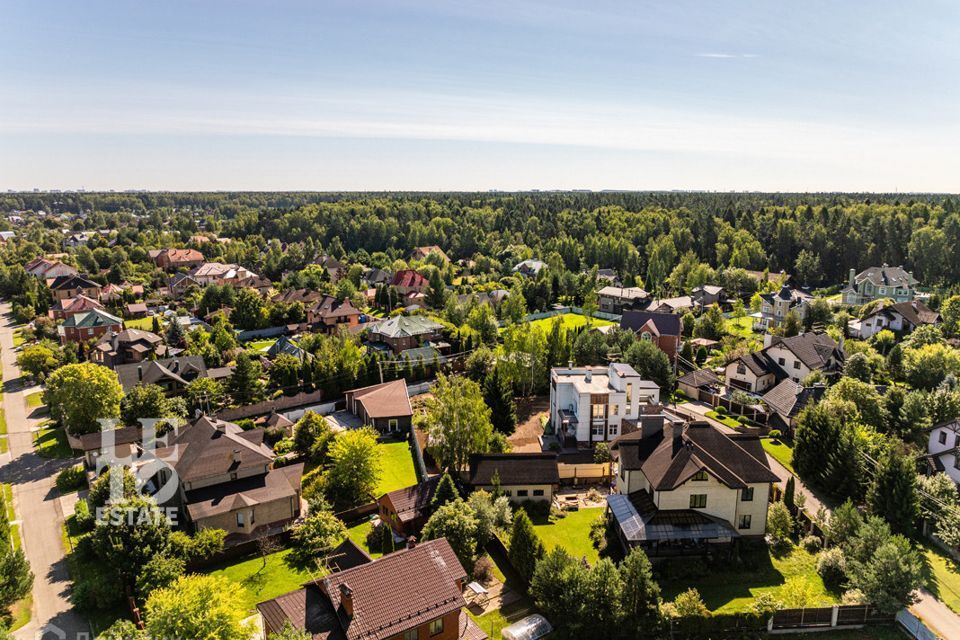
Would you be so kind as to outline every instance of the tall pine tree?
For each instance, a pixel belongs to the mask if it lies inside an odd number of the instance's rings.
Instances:
[[[915,522],[919,511],[918,496],[916,488],[917,476],[912,459],[891,447],[880,459],[867,493],[867,505],[870,513],[882,517],[890,524],[892,531],[909,537],[913,535]]]
[[[511,385],[499,366],[494,366],[487,375],[484,384],[484,400],[491,410],[491,421],[495,430],[506,435],[512,434],[516,428],[517,420],[516,408]]]

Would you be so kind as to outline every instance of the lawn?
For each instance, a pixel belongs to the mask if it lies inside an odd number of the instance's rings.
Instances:
[[[365,520],[348,528],[347,532],[350,539],[358,546],[368,553],[371,557],[375,559],[383,555],[377,552],[371,552],[367,545],[366,539],[372,528],[372,524],[370,520]]]
[[[31,409],[43,406],[43,392],[36,392],[30,394],[25,397],[25,403],[27,408]]]
[[[748,316],[737,318],[729,318],[724,321],[724,326],[727,333],[736,336],[743,338],[749,338],[755,335],[753,328],[754,319]]]
[[[523,596],[520,600],[496,610],[489,611],[481,615],[476,615],[468,608],[468,613],[483,631],[487,633],[488,637],[495,640],[501,638],[501,630],[522,617],[535,612],[529,597]],[[488,556],[493,563],[493,574],[497,579],[516,591],[522,593],[522,588],[506,580],[503,570],[497,563],[497,556]]]
[[[276,339],[265,339],[261,340],[255,340],[244,343],[242,346],[248,349],[256,350],[260,351],[269,349],[276,341]]]
[[[743,564],[717,567],[709,566],[700,558],[673,558],[658,567],[658,572],[669,574],[657,576],[665,600],[672,600],[681,592],[691,587],[697,588],[708,608],[713,612],[730,613],[747,611],[755,596],[765,592],[773,592],[775,597],[789,578],[800,577],[809,584],[813,600],[807,606],[827,606],[838,602],[837,595],[828,591],[816,571],[816,557],[799,547],[794,547],[791,551],[781,556],[776,556],[765,550],[747,551],[742,554]]]
[[[255,604],[298,589],[311,578],[310,573],[293,567],[286,561],[291,549],[285,549],[267,556],[265,566],[263,557],[259,555],[217,567],[207,572],[213,575],[223,576],[244,587],[244,605],[252,614],[255,610]]]
[[[705,416],[721,423],[728,427],[735,429],[740,428],[743,426],[738,420],[730,416],[722,415],[715,411],[707,411]]]
[[[13,334],[13,345],[15,348],[22,345],[25,341],[25,340],[22,334],[22,329],[16,329]]]
[[[399,442],[381,443],[377,446],[381,452],[382,468],[382,473],[375,492],[377,497],[385,493],[416,484],[417,480],[412,457],[408,444],[404,441]]]
[[[35,435],[35,445],[38,455],[47,458],[70,458],[74,455],[72,450],[67,441],[66,434],[62,428],[52,428],[46,427],[37,431]]]
[[[583,315],[571,313],[559,314],[561,315],[535,320],[528,324],[532,327],[537,327],[547,331],[551,328],[552,324],[557,317],[561,318],[562,326],[567,331],[583,327],[587,322],[587,317]],[[598,327],[607,326],[615,324],[614,322],[597,318],[592,318],[591,323],[593,327]]]
[[[957,562],[933,546],[927,546],[924,551],[924,559],[927,566],[928,590],[955,612],[960,613],[960,573]]]
[[[762,438],[761,442],[764,450],[788,469],[792,473],[797,474],[792,466],[792,446],[783,440],[776,440],[769,438]]]
[[[564,517],[552,523],[535,519],[535,529],[547,551],[559,546],[563,548],[574,557],[578,559],[585,557],[591,563],[595,562],[599,556],[589,537],[590,526],[603,511],[603,508],[587,508],[576,511],[567,512]]]
[[[125,328],[145,330],[146,331],[151,331],[153,326],[153,316],[149,316],[144,318],[125,320],[124,323]],[[161,327],[162,325],[162,319],[161,321]]]

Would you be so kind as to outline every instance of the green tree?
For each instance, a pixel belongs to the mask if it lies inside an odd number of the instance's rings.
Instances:
[[[295,424],[293,430],[293,447],[295,451],[305,458],[316,460],[322,460],[326,458],[329,447],[334,437],[333,431],[324,417],[313,411],[307,411]]]
[[[116,418],[120,416],[120,404],[123,393],[116,373],[105,367],[91,363],[65,365],[57,370],[49,377],[44,395],[44,402],[50,409],[51,415],[71,433],[77,435],[95,432],[101,428],[97,420]]]
[[[145,601],[153,591],[171,586],[185,572],[186,564],[184,558],[165,554],[157,554],[144,565],[136,579],[136,592],[141,601]]]
[[[444,472],[441,476],[430,505],[435,509],[459,498],[460,496],[452,477],[448,472]]]
[[[845,376],[867,383],[871,382],[872,372],[867,356],[862,353],[855,353],[848,358],[844,364],[844,372]]]
[[[822,276],[822,270],[819,256],[806,249],[802,249],[798,254],[794,264],[794,270],[800,283],[804,285],[816,284]]]
[[[443,469],[456,473],[465,468],[470,454],[487,452],[493,427],[490,419],[491,411],[484,401],[482,392],[478,384],[462,376],[447,376],[439,374],[432,395],[425,403],[426,409],[423,424],[431,442],[430,448],[434,458]]]
[[[334,547],[342,541],[347,535],[346,527],[332,512],[325,510],[310,513],[300,524],[295,527],[292,535],[293,543],[293,551],[292,556],[295,562],[301,567],[321,566],[324,559]]]
[[[623,586],[620,600],[625,620],[627,633],[634,633],[647,626],[657,618],[660,598],[660,588],[653,576],[652,566],[645,552],[637,547],[631,549],[620,565],[619,569]]]
[[[238,583],[221,576],[196,574],[181,577],[170,587],[154,591],[145,604],[146,631],[151,638],[202,638],[206,640],[249,640],[253,631],[252,625],[243,621],[247,615],[244,588]]]
[[[468,508],[462,499],[458,498],[453,501],[436,508],[424,526],[422,533],[423,538],[427,540],[446,538],[457,557],[465,568],[472,568],[476,559],[477,547],[477,535],[478,521],[471,509]]]
[[[931,390],[941,383],[948,374],[960,375],[960,354],[956,349],[941,343],[936,343],[907,348],[903,350],[903,374],[908,384],[917,389]]]
[[[694,337],[720,341],[726,333],[725,326],[725,322],[721,312],[719,306],[712,304],[696,323],[693,332]]]
[[[125,425],[138,425],[140,419],[183,417],[175,414],[176,406],[170,402],[162,388],[154,384],[141,385],[130,390],[123,398],[121,402],[121,418]]]
[[[789,542],[790,538],[793,533],[794,525],[792,516],[786,505],[782,501],[778,501],[771,504],[768,509],[767,524],[767,532],[777,545],[783,545]]]
[[[585,607],[585,611],[588,615],[587,621],[590,629],[600,637],[611,637],[619,632],[624,613],[622,599],[624,584],[622,575],[612,561],[608,558],[600,558],[587,573],[584,586],[585,602],[606,603],[601,607]]]
[[[942,327],[944,334],[951,336],[956,336],[960,331],[960,295],[955,295],[946,299],[942,304],[939,311],[942,319]]]
[[[844,376],[827,391],[826,400],[843,400],[851,402],[856,406],[857,416],[861,422],[877,429],[883,428],[887,420],[883,399],[874,386],[855,378]]]
[[[544,548],[526,511],[521,509],[515,515],[511,532],[509,548],[509,556],[510,562],[524,580],[531,581],[538,562],[544,555]]]
[[[831,513],[825,533],[825,544],[829,546],[845,546],[847,542],[858,534],[863,524],[862,517],[853,502],[848,499]]]
[[[288,621],[279,633],[272,633],[267,636],[267,640],[312,640],[313,634],[303,630],[293,627]]]
[[[867,503],[870,513],[880,516],[890,523],[893,531],[909,537],[914,534],[914,524],[919,511],[918,496],[916,489],[917,475],[912,459],[890,447],[878,462],[867,495]]]
[[[437,268],[431,271],[429,279],[429,286],[426,301],[428,306],[434,309],[443,309],[446,302],[448,293],[440,271]]]
[[[566,637],[577,637],[583,626],[582,612],[586,601],[586,570],[561,547],[556,547],[548,553],[537,563],[529,584],[529,592],[539,610],[545,614],[557,630],[564,631]]]
[[[17,365],[21,370],[34,377],[42,380],[59,365],[54,352],[47,347],[41,344],[24,346],[16,358]]]
[[[499,366],[494,366],[484,381],[484,400],[491,411],[491,421],[494,429],[499,432],[508,435],[514,432],[517,422],[517,416],[512,387]]]
[[[29,594],[33,586],[34,576],[22,549],[13,550],[5,539],[0,552],[0,612],[6,610],[16,602]]]
[[[188,405],[192,415],[197,411],[207,414],[214,413],[222,407],[225,390],[221,382],[212,378],[201,377],[189,382],[186,387],[186,394]]]
[[[916,591],[925,584],[923,565],[919,552],[912,548],[908,540],[901,535],[894,535],[878,547],[866,562],[854,561],[848,563],[848,573],[851,587],[860,590],[866,600],[875,606],[882,612],[892,615],[901,609],[914,603],[916,599]]]
[[[245,353],[240,353],[237,357],[234,371],[229,380],[230,390],[234,401],[241,406],[259,401],[263,395],[264,387],[262,379],[262,368],[259,362],[252,359]]]
[[[371,427],[340,432],[334,439],[329,448],[330,465],[324,476],[325,491],[329,501],[339,508],[347,508],[361,504],[370,499],[382,474],[382,466],[381,453],[377,444],[378,434]]]
[[[98,637],[99,640],[147,640],[145,631],[137,628],[134,623],[129,620],[121,619],[115,622],[100,635]],[[1,640],[3,635],[0,635]]]
[[[236,327],[246,330],[260,329],[267,325],[268,312],[264,300],[256,290],[244,288],[237,293],[230,316],[231,321]]]
[[[700,618],[709,616],[709,610],[706,606],[699,592],[696,588],[690,588],[677,595],[672,604],[677,617],[682,618]]]
[[[642,378],[655,382],[660,388],[662,393],[666,394],[673,390],[675,378],[669,357],[650,341],[642,340],[637,340],[628,347],[624,355],[625,361],[633,367]]]

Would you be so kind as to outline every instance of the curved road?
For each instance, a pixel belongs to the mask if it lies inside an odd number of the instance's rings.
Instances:
[[[0,480],[12,485],[17,516],[20,521],[24,549],[35,576],[33,591],[33,607],[31,621],[13,634],[19,640],[80,640],[92,637],[89,624],[76,613],[68,599],[70,586],[61,533],[64,518],[60,508],[59,493],[54,485],[57,472],[76,461],[43,459],[34,452],[32,430],[39,426],[39,420],[29,417],[25,402],[27,387],[15,362],[16,354],[13,348],[13,326],[8,302],[0,306],[0,358],[3,376],[3,403],[8,431],[9,453],[0,457]]]

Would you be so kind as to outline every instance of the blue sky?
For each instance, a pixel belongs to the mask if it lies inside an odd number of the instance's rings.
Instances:
[[[299,189],[634,189],[959,191],[960,2],[698,2],[466,0],[243,1],[1,1],[0,9],[0,188]]]

